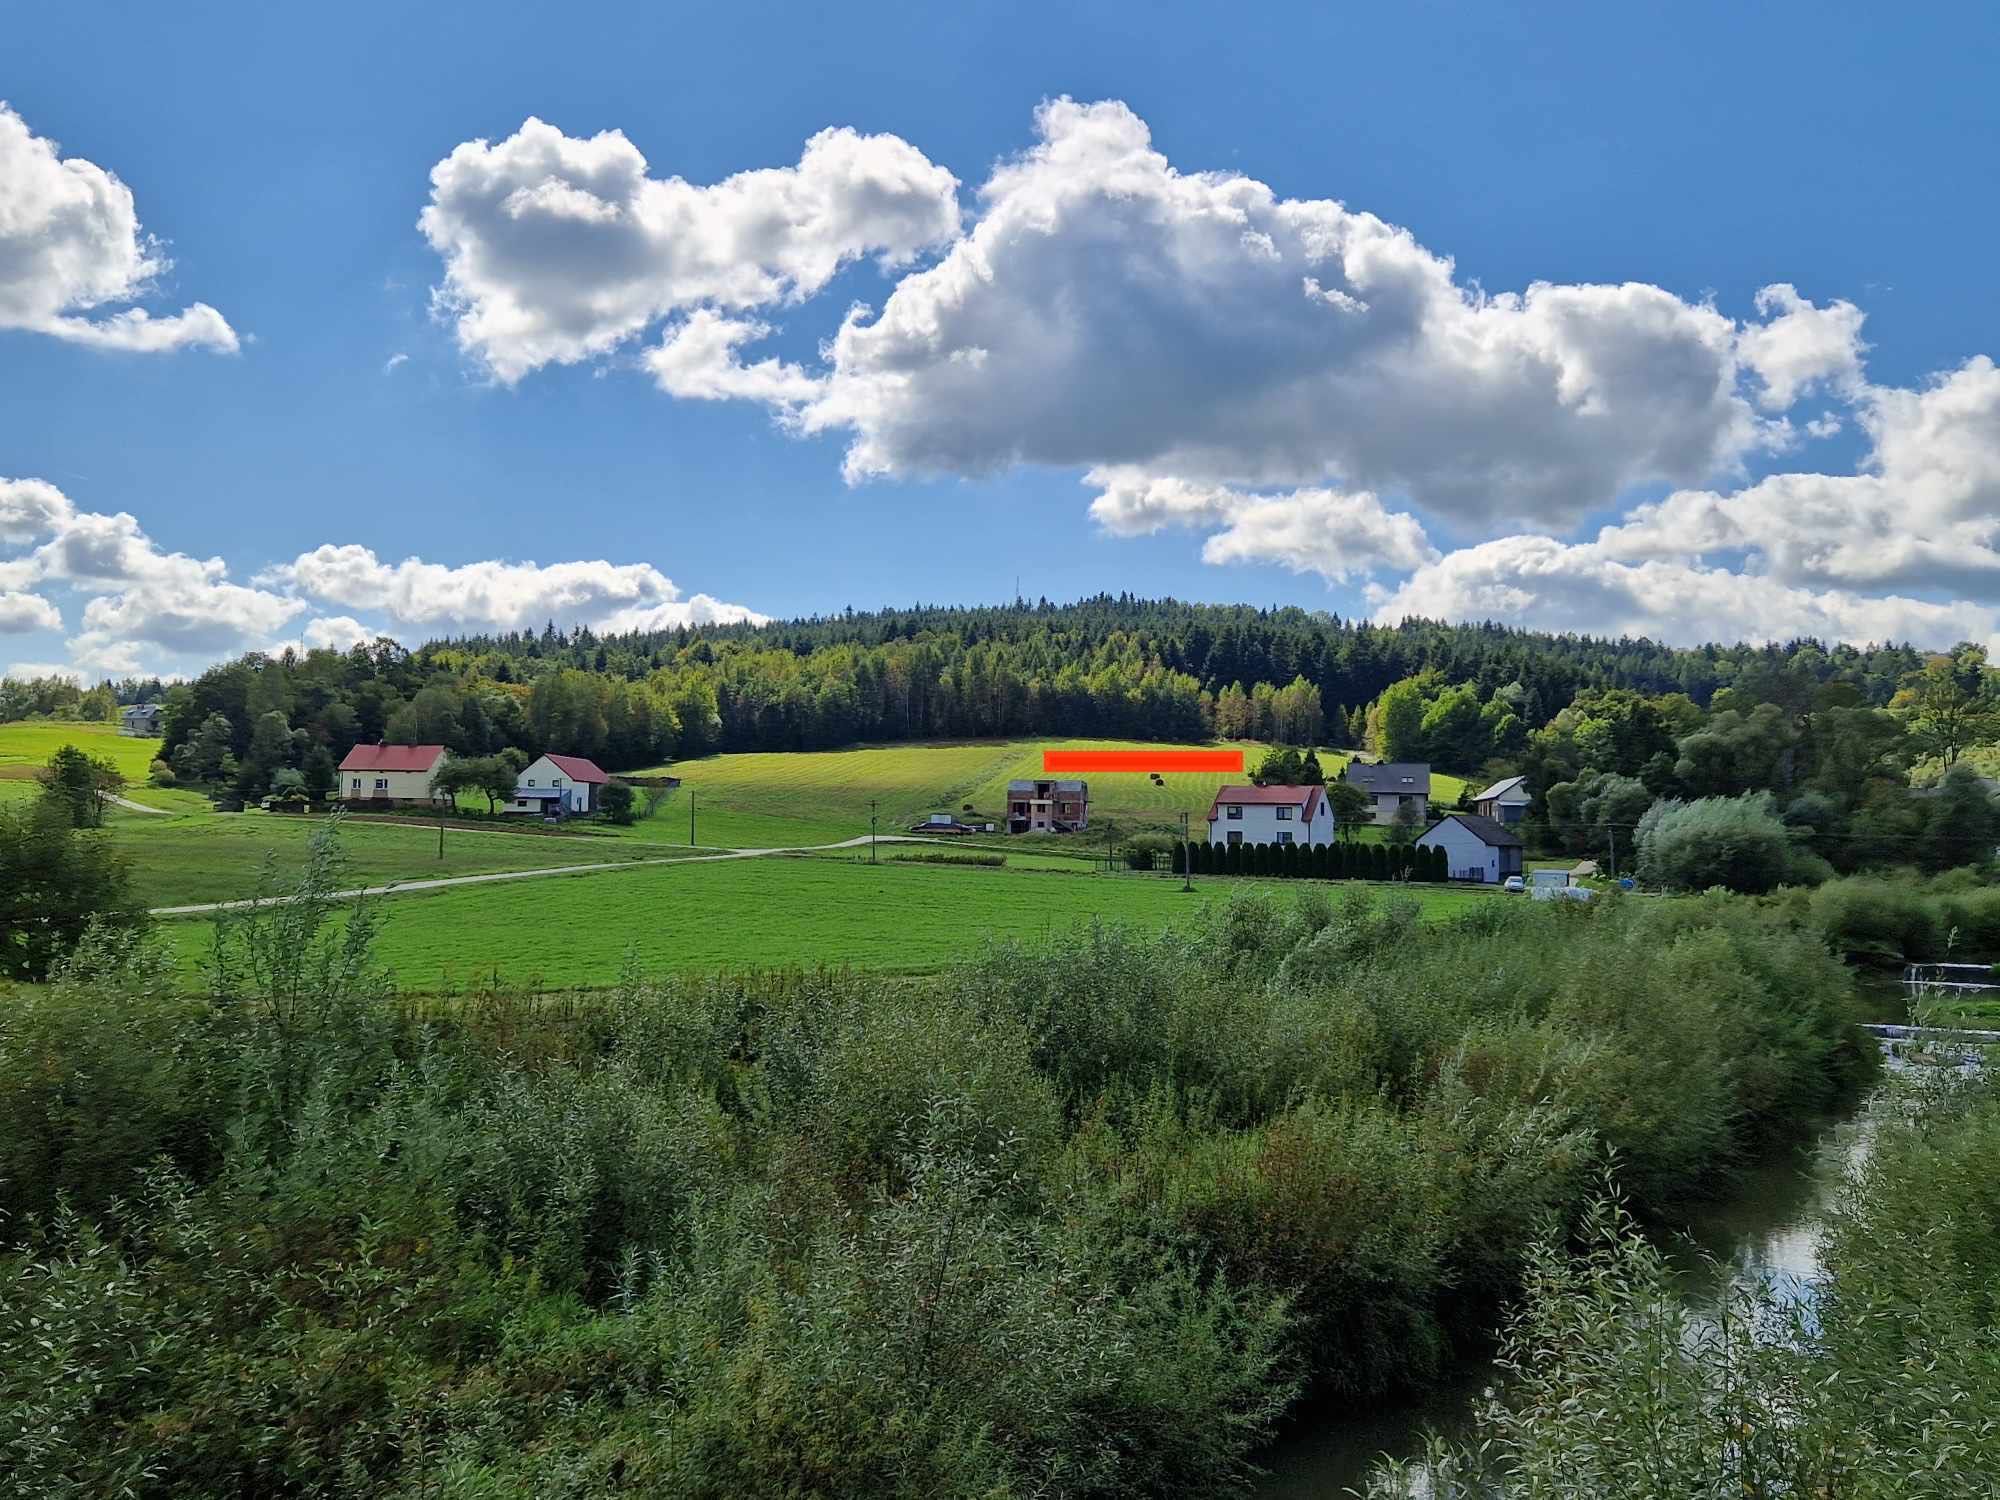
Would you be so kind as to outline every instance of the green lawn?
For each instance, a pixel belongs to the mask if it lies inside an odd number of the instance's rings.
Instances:
[[[627,833],[648,840],[687,843],[690,800],[694,804],[696,840],[708,846],[765,847],[830,842],[867,832],[873,798],[881,831],[902,831],[934,811],[996,819],[1003,817],[1007,781],[1039,777],[1042,750],[1136,748],[1133,741],[1040,739],[892,745],[823,752],[731,754],[678,762],[658,770],[681,777],[683,783],[656,815]],[[1168,774],[1157,787],[1142,773],[1090,775],[1090,827],[1100,840],[1107,826],[1118,834],[1176,828],[1183,810],[1198,824],[1221,784],[1247,780],[1247,775]],[[1434,797],[1454,801],[1464,786],[1458,777],[1434,773]],[[1324,751],[1321,761],[1328,777],[1336,775],[1348,756]],[[1265,746],[1239,743],[1252,770]]]
[[[267,852],[275,854],[282,874],[298,867],[307,837],[319,820],[260,813],[226,814],[209,813],[167,817],[115,812],[106,822],[115,845],[132,861],[135,890],[148,906],[185,905],[255,895]],[[453,827],[446,832],[444,858],[439,859],[435,828],[347,822],[341,835],[353,885],[376,885],[392,881],[671,856],[679,851],[610,840],[568,840]]]
[[[998,935],[1040,940],[1091,919],[1164,925],[1235,889],[1264,888],[1282,899],[1304,883],[1200,880],[1190,896],[1172,879],[772,857],[693,863],[412,894],[383,903],[385,925],[378,951],[406,988],[426,991],[538,980],[555,988],[613,983],[629,953],[649,971],[832,965],[905,972],[926,972]],[[208,922],[191,919],[164,925],[191,972],[211,941]],[[1433,913],[1445,913],[1493,896],[1470,890],[1410,887]]]
[[[160,754],[161,739],[122,736],[113,725],[70,722],[21,721],[0,723],[0,779],[31,779],[35,770],[47,764],[51,755],[65,744],[74,744],[91,754],[110,758],[130,783],[144,783],[151,761]]]

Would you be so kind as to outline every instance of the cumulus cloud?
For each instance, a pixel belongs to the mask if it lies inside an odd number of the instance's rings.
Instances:
[[[1773,474],[1734,492],[1682,491],[1634,508],[1620,524],[1604,529],[1597,538],[1606,555],[1628,560],[1687,559],[1737,552],[1780,582],[1854,587],[1941,587],[2000,603],[2000,368],[1983,355],[1920,390],[1866,386],[1857,396],[1856,419],[1871,441],[1861,473],[1847,475],[1789,472]]]
[[[0,101],[0,327],[27,330],[94,347],[147,353],[197,346],[230,352],[238,348],[238,337],[217,309],[200,302],[165,317],[135,307],[93,318],[94,310],[142,298],[171,266],[157,242],[141,231],[131,190],[113,174],[85,159],[61,157],[55,142],[34,135],[20,115]]]
[[[33,631],[62,629],[61,612],[54,604],[39,595],[18,591],[0,591],[0,634],[23,634]]]
[[[1808,301],[1790,284],[1773,284],[1758,291],[1755,307],[1768,321],[1747,326],[1737,340],[1741,360],[1763,383],[1758,403],[1771,411],[1786,411],[1803,395],[1826,386],[1841,392],[1857,390],[1861,382],[1863,345],[1860,336],[1864,315],[1853,303],[1837,300],[1821,308]]]
[[[18,551],[0,557],[0,634],[62,630],[63,614],[49,594],[61,590],[82,601],[78,631],[64,642],[74,668],[89,674],[117,675],[207,662],[242,650],[345,649],[397,631],[415,637],[465,631],[537,628],[547,620],[617,631],[714,622],[763,622],[764,616],[705,594],[686,595],[652,564],[484,562],[448,567],[413,558],[387,563],[363,545],[324,545],[239,584],[221,558],[199,558],[160,547],[131,514],[87,512],[45,481],[0,479],[0,541]],[[385,629],[327,607],[346,607],[389,618],[395,628]]]
[[[666,575],[650,564],[613,564],[604,560],[555,563],[484,561],[450,567],[412,557],[388,563],[364,545],[323,545],[259,576],[263,583],[288,587],[315,601],[380,612],[403,624],[436,630],[501,630],[538,628],[548,621],[589,623],[608,630],[652,628],[659,623],[678,624],[698,613],[708,620],[761,622],[764,618],[741,606],[723,604],[700,594],[688,600]]]
[[[962,230],[951,175],[896,138],[822,132],[797,165],[701,187],[655,176],[622,134],[576,140],[534,120],[499,145],[469,142],[436,168],[423,226],[445,262],[439,304],[456,318],[460,343],[510,383],[545,363],[585,359],[660,327],[640,361],[669,397],[761,402],[792,432],[843,437],[847,478],[988,475],[1026,464],[1080,472],[1096,492],[1091,513],[1114,536],[1191,528],[1211,563],[1267,562],[1363,588],[1385,615],[1493,616],[1605,633],[1629,629],[1681,640],[1816,633],[1852,640],[1990,635],[2000,594],[2000,375],[1984,356],[1917,388],[1870,383],[1860,307],[1777,281],[1759,291],[1747,319],[1647,283],[1551,284],[1488,293],[1408,230],[1330,198],[1286,198],[1252,177],[1175,166],[1125,104],[1044,103],[1028,150],[993,167]],[[758,357],[776,306],[797,306],[849,261],[869,253],[906,268],[878,309],[852,307],[813,360]],[[1854,473],[1770,472],[1782,454],[1854,425],[1868,444]],[[605,606],[628,614],[697,603],[637,599]],[[1838,409],[1795,415],[1806,398]],[[1593,540],[1575,533],[1611,513]]]
[[[1403,229],[1331,200],[1286,199],[1247,176],[1179,171],[1153,148],[1146,125],[1123,104],[1059,100],[1037,112],[1038,144],[988,178],[973,228],[935,265],[904,277],[878,314],[851,313],[830,345],[825,390],[801,412],[804,430],[850,432],[849,476],[993,472],[1015,464],[1120,465],[1238,487],[1319,485],[1402,495],[1427,512],[1475,524],[1506,518],[1567,523],[1632,484],[1697,480],[1731,468],[1774,435],[1739,390],[1736,324],[1715,310],[1646,285],[1548,285],[1492,296],[1456,281],[1453,266]]]
[[[616,129],[582,140],[531,117],[510,138],[463,143],[435,167],[419,227],[445,263],[436,305],[454,320],[459,344],[507,384],[548,363],[571,363],[608,351],[665,316],[700,305],[742,309],[798,300],[820,290],[844,265],[872,253],[891,266],[955,235],[959,223],[955,178],[898,137],[831,128],[811,137],[796,166],[746,171],[709,186],[650,176],[644,155]]]
[[[735,352],[741,344],[763,338],[772,331],[769,325],[753,320],[728,318],[709,308],[697,309],[643,358],[663,392],[682,399],[746,399],[788,409],[812,398],[819,390],[819,381],[796,365],[769,358],[746,365],[739,361]]]
[[[1993,610],[1964,602],[1938,603],[1901,596],[1870,596],[1843,590],[1811,590],[1781,585],[1768,577],[1679,562],[1619,560],[1594,543],[1568,544],[1547,536],[1515,535],[1460,549],[1419,570],[1384,599],[1375,615],[1387,624],[1409,617],[1507,621],[1532,628],[1607,636],[1642,635],[1684,643],[1721,639],[1767,641],[1807,635],[1852,642],[1916,641],[1936,643],[1991,637],[1997,624]]]
[[[1415,516],[1387,511],[1374,494],[1317,488],[1265,495],[1127,469],[1092,469],[1085,481],[1102,489],[1090,508],[1101,527],[1115,535],[1141,535],[1169,526],[1216,528],[1204,544],[1202,556],[1209,563],[1266,562],[1340,582],[1384,571],[1406,572],[1438,557]]]

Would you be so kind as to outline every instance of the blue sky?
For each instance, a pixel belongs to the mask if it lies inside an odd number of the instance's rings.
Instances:
[[[81,4],[16,14],[0,76],[19,150],[0,159],[0,204],[70,187],[77,161],[115,177],[170,268],[86,294],[50,290],[58,217],[0,232],[0,479],[39,482],[0,545],[0,666],[180,670],[243,648],[382,628],[404,639],[555,615],[614,625],[733,605],[774,616],[894,603],[1117,591],[1666,635],[1988,638],[2000,592],[2000,379],[1977,361],[1996,349],[1993,9],[1683,5],[1667,7],[820,7],[599,8],[585,23],[533,7],[221,7],[173,13]],[[575,189],[618,130],[653,184],[790,168],[828,220],[771,244],[766,203],[691,196],[683,236],[720,235],[723,263],[690,268],[673,219],[634,249],[570,214],[540,227],[468,181]],[[827,128],[852,127],[856,165],[813,177],[800,151]],[[198,303],[215,313],[151,330],[164,349],[103,321],[132,306],[167,319]],[[553,172],[519,132],[532,115],[571,147]],[[78,253],[146,254],[116,222]],[[987,263],[990,283],[940,292],[937,272]],[[432,169],[477,140],[490,146],[441,189]],[[1238,174],[1269,191],[1248,205],[1206,173]],[[729,277],[746,254],[772,285],[746,294]],[[1003,192],[980,192],[1005,161],[1030,164]],[[1518,309],[1477,296],[1557,290]],[[874,309],[827,352],[852,302]],[[753,323],[712,344],[676,335]]]

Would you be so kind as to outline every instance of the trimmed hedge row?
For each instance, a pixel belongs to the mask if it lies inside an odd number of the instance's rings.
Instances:
[[[1271,878],[1443,881],[1449,879],[1447,857],[1441,847],[1341,841],[1317,845],[1283,844],[1250,844],[1216,845],[1204,842],[1173,846],[1173,873],[1186,874],[1190,858],[1195,875],[1239,875]]]

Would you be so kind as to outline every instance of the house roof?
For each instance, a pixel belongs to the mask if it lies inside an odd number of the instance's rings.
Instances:
[[[344,771],[403,772],[430,771],[445,753],[445,746],[435,745],[357,744],[343,757],[339,769]]]
[[[1034,793],[1038,786],[1046,784],[1051,787],[1051,792],[1087,794],[1087,782],[1080,780],[1054,780],[1042,781],[1017,779],[1009,781],[1007,789],[1009,793]]]
[[[1351,760],[1342,771],[1343,779],[1376,793],[1420,793],[1428,796],[1431,791],[1431,770],[1428,763],[1364,763]]]
[[[1299,806],[1304,808],[1303,818],[1309,821],[1316,813],[1324,789],[1317,785],[1225,786],[1217,789],[1207,820],[1213,822],[1219,817],[1221,808],[1227,805]]]
[[[1499,848],[1524,847],[1524,842],[1520,835],[1500,822],[1477,814],[1455,813],[1447,816],[1427,830],[1418,842],[1429,838],[1447,823],[1457,822],[1490,847]]]
[[[1517,775],[1497,782],[1476,794],[1474,798],[1474,802],[1496,799],[1515,789],[1524,789],[1524,784],[1526,779],[1524,775]]]
[[[545,757],[573,781],[588,784],[606,784],[610,778],[588,758],[547,753]]]

